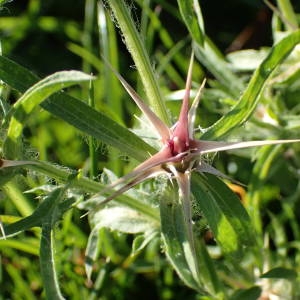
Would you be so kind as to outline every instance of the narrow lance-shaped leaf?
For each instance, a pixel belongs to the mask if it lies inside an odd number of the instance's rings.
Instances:
[[[49,212],[53,210],[56,202],[54,200],[61,195],[61,188],[57,188],[46,197],[39,205],[36,209],[31,215],[11,224],[6,225],[4,226],[4,230],[6,237],[9,237],[20,233],[33,227],[41,227],[43,223],[47,217],[49,213]]]
[[[61,293],[58,281],[58,278],[55,265],[54,256],[55,251],[54,244],[53,229],[57,221],[61,218],[64,211],[63,207],[60,207],[68,184],[63,187],[58,187],[48,195],[46,200],[44,201],[51,202],[52,205],[42,220],[42,232],[40,244],[40,264],[42,279],[43,280],[46,297],[48,299],[58,299],[63,300],[64,298]]]
[[[85,133],[105,142],[107,144],[117,148],[124,154],[141,161],[149,157],[149,153],[153,153],[155,150],[132,132],[120,125],[102,113],[91,108],[84,102],[74,98],[65,93],[58,92],[39,104],[45,109],[54,115],[60,118]],[[39,78],[28,70],[15,62],[3,56],[0,56],[0,79],[13,88],[22,93],[24,92],[37,82]]]
[[[52,94],[64,88],[80,82],[91,80],[93,77],[78,71],[62,71],[49,76],[37,83],[26,91],[18,101],[13,106],[11,119],[10,121],[6,139],[4,145],[4,151],[6,156],[10,158],[16,158],[21,156],[21,146],[18,141],[22,133],[23,128],[27,119],[34,108],[38,106],[40,103]]]
[[[276,267],[266,272],[259,277],[264,278],[274,278],[279,279],[281,278],[291,280],[296,279],[298,274],[297,273],[294,269],[287,268],[283,267]]]
[[[43,225],[42,230],[42,234],[40,246],[40,260],[41,272],[43,280],[46,295],[47,299],[51,299],[64,300],[65,298],[63,297],[59,287],[54,261],[54,245],[53,238],[52,229],[49,223]]]
[[[212,126],[202,135],[201,139],[208,140],[218,139],[228,134],[230,131],[246,122],[255,109],[260,98],[260,95],[267,81],[274,70],[289,54],[300,41],[300,30],[299,30],[292,33],[277,44],[272,48],[269,54],[266,58],[256,70],[253,75],[246,89],[238,101],[231,110]]]
[[[40,105],[49,112],[65,121],[85,133],[105,142],[105,143],[118,149],[121,153],[140,161],[148,158],[150,154],[155,152],[155,149],[129,130],[108,117],[104,114],[93,109],[83,102],[67,95],[57,93],[44,102]]]
[[[160,200],[161,229],[166,255],[170,261],[173,267],[186,285],[196,290],[202,294],[206,294],[199,282],[196,281],[192,274],[188,263],[184,254],[183,244],[187,243],[186,231],[185,229],[186,225],[183,213],[183,208],[181,203],[179,200],[178,193],[173,188],[169,187],[164,192]]]

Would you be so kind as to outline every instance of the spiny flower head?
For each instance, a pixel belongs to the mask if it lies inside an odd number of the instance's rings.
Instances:
[[[113,188],[119,186],[119,188],[111,193],[112,194],[99,204],[101,205],[108,202],[137,184],[159,174],[167,174],[176,178],[181,193],[188,201],[190,186],[190,172],[193,170],[200,172],[208,172],[220,177],[227,178],[227,176],[223,174],[208,164],[204,162],[201,156],[208,153],[243,148],[274,144],[278,144],[295,142],[299,142],[300,140],[272,140],[264,141],[230,142],[208,141],[194,139],[194,123],[197,109],[205,82],[201,85],[191,106],[189,108],[190,93],[192,77],[192,68],[194,55],[192,54],[188,71],[184,95],[178,121],[170,128],[150,109],[135,91],[117,71],[112,70],[118,78],[123,86],[154,128],[160,139],[162,146],[160,150],[155,154],[136,167],[133,171],[116,181],[100,192],[100,194],[111,192]]]

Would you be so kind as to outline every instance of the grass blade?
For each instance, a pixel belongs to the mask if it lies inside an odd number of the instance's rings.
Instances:
[[[199,45],[203,46],[204,44],[204,24],[200,7],[198,1],[190,0],[177,0],[180,12],[183,19],[189,31],[193,38]]]

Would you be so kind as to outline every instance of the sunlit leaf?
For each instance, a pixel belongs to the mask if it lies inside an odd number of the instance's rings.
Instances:
[[[6,139],[4,145],[4,151],[7,157],[12,158],[19,158],[21,155],[21,147],[19,140],[26,122],[34,108],[38,106],[40,103],[51,95],[64,88],[81,82],[91,80],[91,76],[78,71],[63,71],[51,75],[40,81],[28,89],[14,105],[12,111]]]
[[[54,115],[61,118],[72,125],[85,133],[103,141],[109,145],[115,147],[125,154],[133,157],[138,160],[143,160],[147,158],[149,153],[153,153],[154,149],[137,136],[108,117],[104,114],[93,109],[83,102],[70,96],[65,93],[56,93],[41,104],[42,107]],[[0,56],[0,79],[13,88],[21,92],[24,92],[37,82],[39,78],[25,68],[3,56]]]
[[[207,174],[203,176],[194,175],[192,179],[192,191],[196,201],[205,216],[217,242],[218,242],[224,253],[229,254],[241,255],[242,251],[245,246],[255,245],[254,234],[249,216],[238,198],[223,182],[214,176]]]
[[[161,228],[165,251],[166,255],[179,276],[183,281],[187,285],[201,293],[206,294],[200,282],[194,278],[189,266],[185,253],[187,253],[184,248],[189,248],[190,246],[188,240],[186,229],[186,225],[183,213],[183,208],[180,202],[176,191],[168,189],[161,198],[160,204],[161,224]]]
[[[210,140],[214,139],[218,139],[228,134],[230,131],[246,122],[252,114],[256,107],[260,99],[260,95],[268,80],[274,70],[290,53],[300,41],[300,30],[299,30],[292,33],[275,45],[267,56],[254,73],[247,87],[234,107],[202,135],[202,139],[206,139]]]
[[[115,207],[106,207],[91,215],[91,223],[98,228],[105,227],[111,230],[117,230],[121,232],[134,234],[144,232],[150,231],[154,228],[160,226],[156,219],[152,219],[145,215],[137,211],[124,206],[125,207],[119,206],[120,207]]]

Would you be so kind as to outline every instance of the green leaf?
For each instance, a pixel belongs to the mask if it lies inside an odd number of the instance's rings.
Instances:
[[[40,246],[40,259],[41,275],[43,280],[46,297],[48,299],[54,299],[61,300],[66,299],[62,295],[59,286],[55,267],[54,260],[54,250],[52,230],[51,225],[46,222],[42,227],[42,234]]]
[[[256,70],[253,75],[246,89],[239,100],[229,112],[220,119],[202,135],[202,139],[210,140],[220,138],[226,135],[236,127],[240,126],[247,121],[255,109],[259,101],[261,92],[265,86],[267,81],[276,67],[283,61],[300,41],[300,30],[299,30],[292,33],[282,40],[271,49],[269,54]]]
[[[61,118],[81,131],[98,139],[118,149],[123,153],[140,161],[142,161],[149,157],[147,153],[155,153],[154,149],[133,133],[120,125],[102,113],[93,109],[83,102],[70,96],[65,93],[56,93],[41,104],[42,107],[57,117]],[[37,82],[39,78],[23,67],[5,57],[0,56],[0,79],[13,88],[20,92],[23,92],[28,89]]]
[[[204,24],[200,7],[198,1],[192,0],[177,0],[180,12],[183,19],[189,31],[193,38],[199,45],[203,46],[204,44]]]
[[[53,209],[56,204],[55,203],[54,199],[57,199],[61,193],[61,188],[57,188],[52,192],[42,201],[31,215],[22,219],[11,224],[7,225],[4,226],[4,231],[6,235],[6,237],[9,237],[17,234],[23,231],[31,229],[33,227],[41,227],[43,223],[47,218],[47,217]]]
[[[88,241],[85,252],[85,269],[87,276],[88,280],[92,279],[91,278],[93,268],[93,264],[97,257],[99,250],[99,229],[97,228],[93,228],[89,235],[88,240]]]
[[[179,276],[186,285],[196,290],[202,294],[207,294],[198,279],[194,279],[193,273],[190,269],[190,266],[188,260],[189,259],[186,255],[188,251],[192,254],[188,240],[185,221],[182,204],[179,200],[177,191],[173,188],[167,188],[161,198],[160,204],[161,224],[161,231],[166,254],[167,257]]]
[[[205,240],[200,240],[197,244],[197,251],[199,264],[199,268],[201,272],[201,277],[203,282],[204,282],[207,289],[212,295],[220,295],[220,299],[224,299],[221,296],[222,292],[221,291],[222,287],[219,276],[218,276],[215,265],[214,261],[213,261],[208,252],[207,246],[204,241]]]
[[[8,85],[14,89],[22,93],[23,93],[33,85],[39,80],[39,77],[34,74],[27,69],[18,64],[11,60],[3,56],[0,56],[0,79],[3,81]]]
[[[42,223],[42,231],[40,245],[40,264],[42,279],[43,280],[46,297],[48,299],[64,299],[61,293],[58,282],[58,277],[56,272],[56,268],[54,258],[54,251],[53,230],[56,224],[62,217],[65,211],[70,208],[73,201],[72,199],[63,201],[65,196],[66,189],[69,187],[69,183],[61,187],[55,189],[50,193],[49,193],[44,201],[50,206],[45,212],[45,217],[40,220]],[[44,209],[47,207],[45,205]]]
[[[3,228],[7,237],[37,226],[42,228],[42,233],[40,245],[40,260],[41,272],[47,299],[64,299],[61,294],[58,284],[53,255],[54,250],[52,232],[52,230],[58,220],[59,221],[66,209],[70,208],[73,201],[74,200],[62,202],[67,185],[63,187],[58,187],[50,193],[47,196],[30,216],[8,225]]]
[[[113,206],[111,207],[106,207],[102,209],[95,213],[91,214],[90,221],[95,227],[99,229],[103,227],[109,228],[111,230],[117,230],[121,232],[133,234],[144,232],[151,231],[156,228],[159,228],[159,221],[144,214],[142,214],[138,211],[124,206]]]
[[[26,122],[34,108],[38,106],[45,99],[56,92],[64,88],[80,82],[91,80],[91,76],[78,71],[62,71],[51,75],[40,81],[28,89],[14,105],[12,111],[6,139],[3,146],[5,155],[10,158],[20,158],[22,151],[19,141]]]
[[[154,153],[155,151],[152,147],[145,142],[132,132],[117,123],[102,113],[93,109],[83,102],[67,95],[63,94],[57,94],[43,102],[41,106],[52,114],[62,119],[76,128],[87,134],[92,136],[119,150],[124,154],[134,158],[140,161],[142,161],[149,157],[149,153]]]
[[[248,289],[243,290],[239,290],[232,295],[231,300],[242,300],[240,299],[247,300],[256,300],[260,297],[262,292],[261,288],[257,286],[254,286]]]
[[[295,270],[282,267],[278,267],[270,270],[261,275],[260,278],[266,278],[287,279],[289,280],[298,278],[297,277],[297,273]]]
[[[192,178],[192,192],[195,197],[196,205],[199,205],[213,233],[215,238],[225,254],[233,254],[238,256],[242,255],[242,250],[244,246],[249,246],[255,244],[254,236],[252,230],[250,219],[245,209],[238,198],[223,182],[213,175],[207,174],[203,176],[195,174]]]

